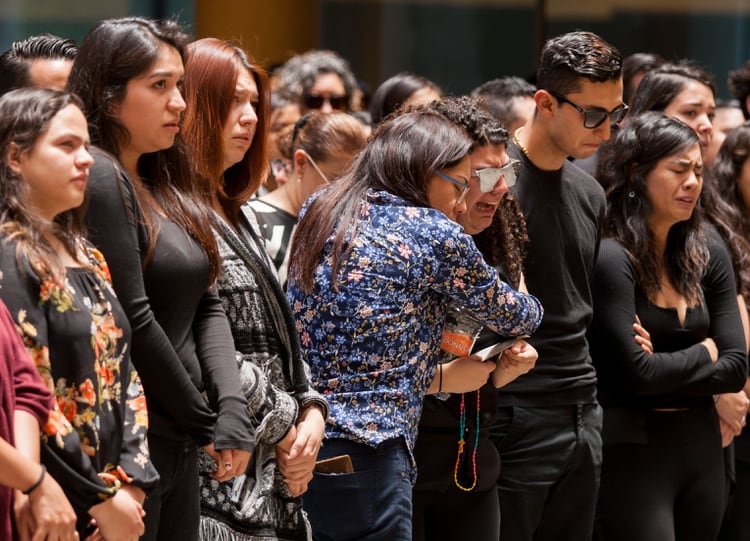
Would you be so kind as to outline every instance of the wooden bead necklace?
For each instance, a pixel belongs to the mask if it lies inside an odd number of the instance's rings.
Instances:
[[[476,390],[476,425],[474,442],[474,446],[472,454],[473,482],[470,487],[464,487],[459,481],[458,474],[462,456],[464,452],[465,441],[464,436],[466,428],[466,416],[465,393],[461,394],[459,426],[459,434],[457,458],[454,470],[454,483],[460,490],[468,492],[473,490],[476,487],[478,478],[477,473],[477,452],[479,440],[480,426],[480,391]]]

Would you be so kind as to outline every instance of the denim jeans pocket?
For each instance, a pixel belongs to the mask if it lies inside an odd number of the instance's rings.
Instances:
[[[310,490],[304,497],[304,509],[308,514],[316,539],[356,539],[362,537],[373,527],[373,504],[378,473],[374,469],[351,473],[339,474],[324,474],[316,472],[310,486]]]

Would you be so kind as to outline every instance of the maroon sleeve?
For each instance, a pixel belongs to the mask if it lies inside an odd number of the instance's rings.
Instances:
[[[41,428],[47,423],[48,415],[54,404],[52,392],[47,388],[32,361],[18,333],[15,328],[15,324],[5,304],[0,301],[0,343],[3,350],[2,354],[7,358],[13,374],[16,401],[14,409],[26,411],[36,417]]]

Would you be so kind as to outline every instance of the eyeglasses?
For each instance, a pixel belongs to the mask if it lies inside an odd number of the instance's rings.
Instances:
[[[625,116],[629,109],[628,105],[623,103],[612,111],[608,111],[601,109],[587,110],[564,97],[553,93],[549,93],[560,102],[569,104],[584,115],[584,120],[583,124],[586,129],[595,129],[605,122],[608,117],[612,126],[617,125]]]
[[[292,163],[282,159],[272,159],[270,163],[272,175],[276,177],[285,172],[287,176],[292,174],[293,168]]]
[[[302,97],[304,105],[308,109],[320,109],[326,101],[330,104],[331,108],[335,110],[345,111],[348,106],[349,99],[347,95],[339,96],[325,96],[318,94],[304,94]]]
[[[463,188],[463,190],[456,202],[457,205],[462,203],[466,197],[469,191],[470,187],[468,183],[455,178],[448,175],[440,171],[437,171],[437,175],[446,180],[459,187]]]
[[[512,187],[516,182],[519,173],[522,166],[522,161],[511,159],[508,163],[499,168],[494,168],[490,167],[474,170],[471,173],[473,177],[477,177],[479,181],[479,188],[481,192],[489,192],[495,189],[501,177],[504,177],[508,188]]]
[[[305,155],[307,159],[310,164],[320,176],[324,181],[327,184],[331,183],[330,182],[326,175],[325,175],[313,159],[306,151]]]

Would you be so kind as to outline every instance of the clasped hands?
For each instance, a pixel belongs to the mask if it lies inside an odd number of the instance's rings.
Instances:
[[[216,470],[210,476],[220,482],[224,482],[241,475],[245,473],[251,456],[251,452],[240,449],[224,449],[217,451],[213,443],[203,446],[203,450],[213,458],[217,466]]]
[[[319,451],[323,440],[325,429],[325,420],[319,407],[314,405],[302,409],[299,415],[297,425],[292,425],[287,435],[276,445],[276,455],[277,463],[292,496],[297,497],[306,492],[309,484],[313,477],[313,472]]]

